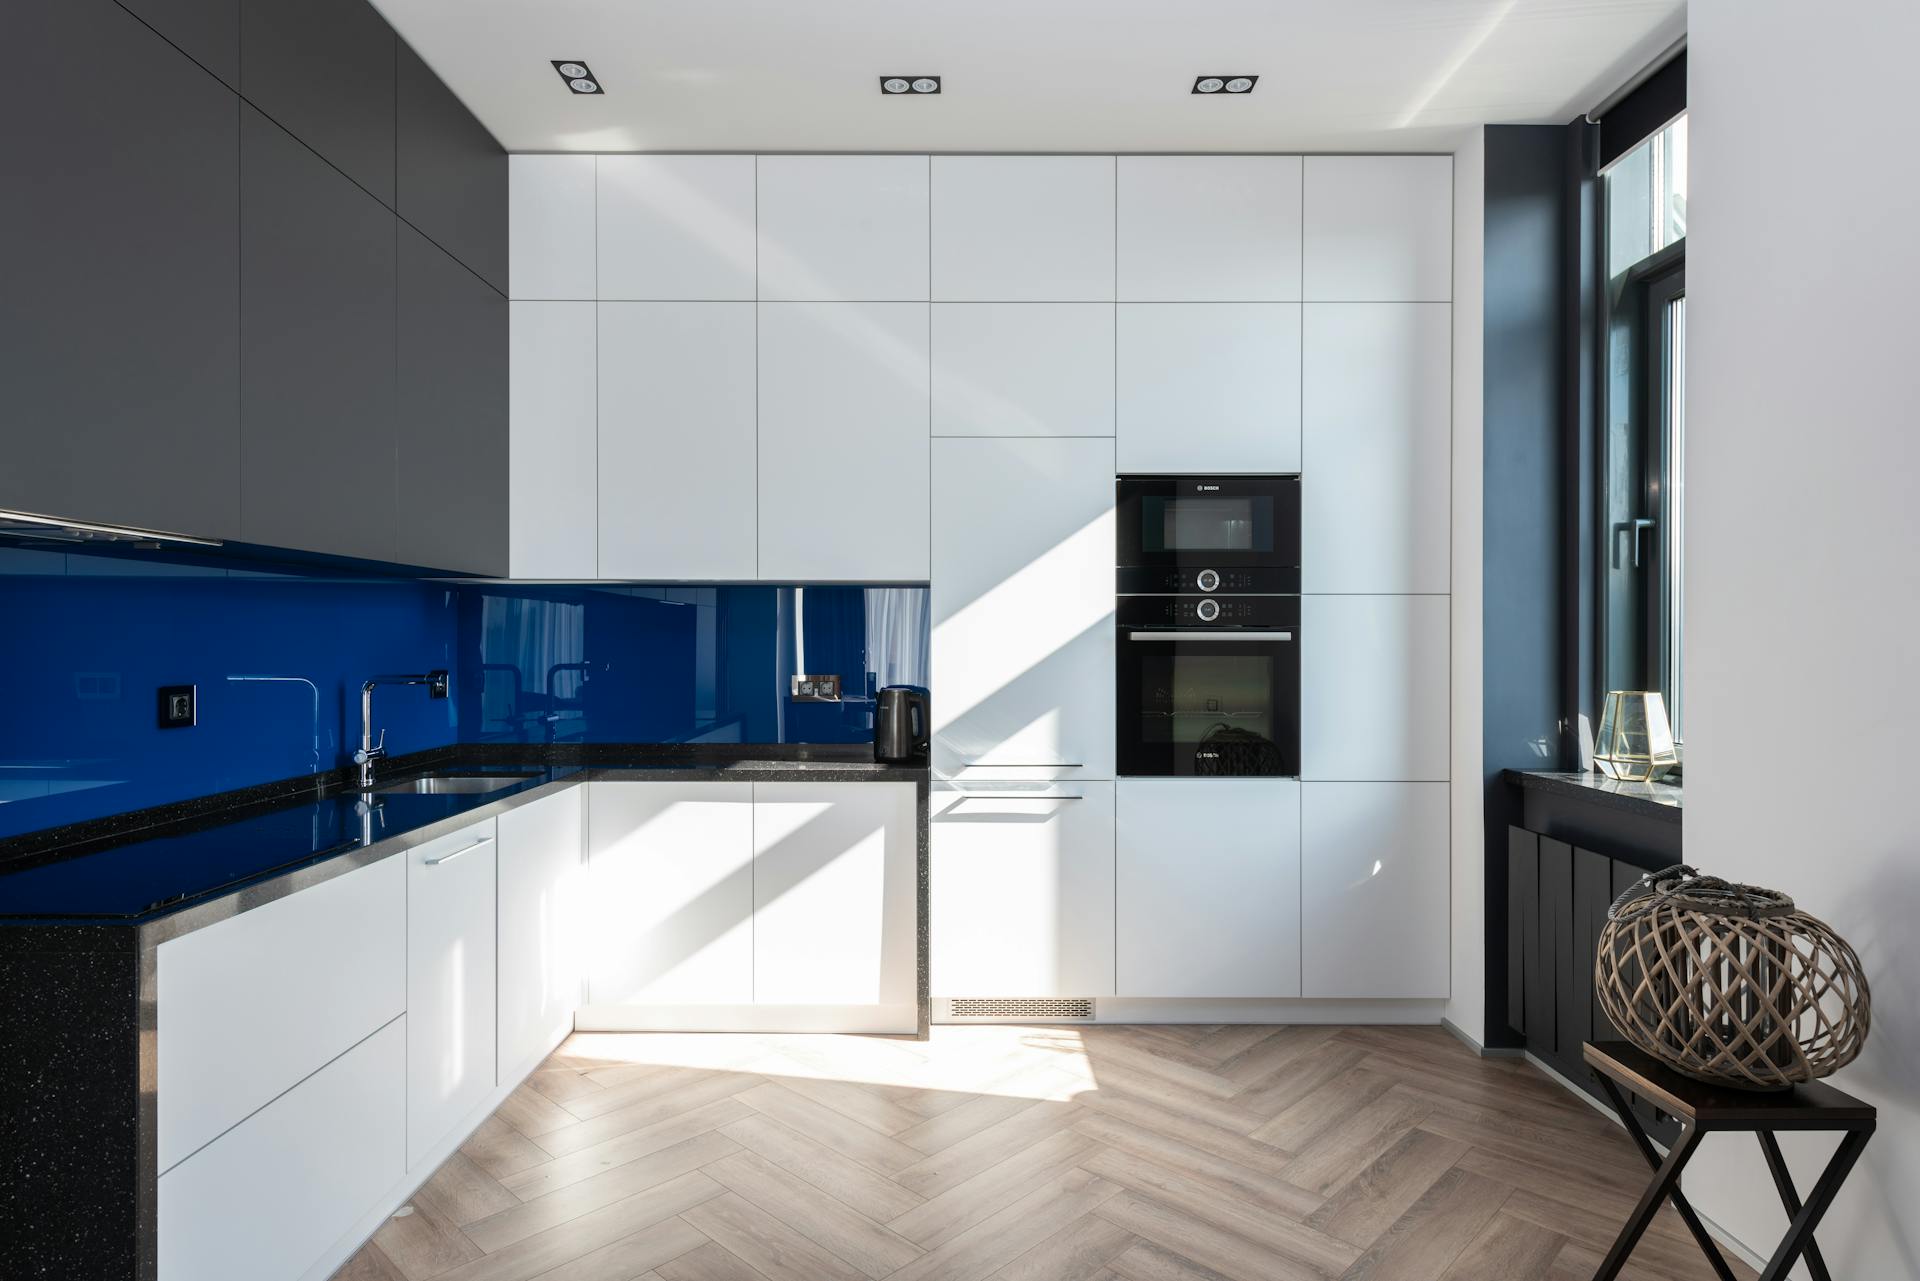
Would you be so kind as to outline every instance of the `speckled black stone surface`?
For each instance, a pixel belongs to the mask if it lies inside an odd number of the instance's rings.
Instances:
[[[1508,769],[1503,772],[1507,782],[1675,824],[1682,822],[1682,788],[1662,782],[1650,783],[1620,782],[1592,772],[1525,771]]]

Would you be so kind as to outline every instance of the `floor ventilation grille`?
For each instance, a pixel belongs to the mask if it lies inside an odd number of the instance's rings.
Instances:
[[[1024,1020],[1049,1021],[1072,1020],[1091,1020],[1094,1016],[1094,1001],[1090,998],[954,998],[949,1001],[949,1017],[957,1019]]]

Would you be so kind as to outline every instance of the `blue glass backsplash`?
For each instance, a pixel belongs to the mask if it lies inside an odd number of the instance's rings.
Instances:
[[[461,742],[865,742],[872,736],[872,691],[883,684],[927,684],[930,618],[925,588],[453,584],[399,580],[326,578],[199,564],[0,549],[0,837],[346,765],[359,737],[358,686],[371,674],[449,668],[454,697],[433,702],[417,687],[378,689],[374,721],[394,755]],[[157,689],[183,683],[197,686],[198,725],[184,729],[157,728]],[[839,675],[844,696],[840,703],[798,703],[789,696],[794,673]]]

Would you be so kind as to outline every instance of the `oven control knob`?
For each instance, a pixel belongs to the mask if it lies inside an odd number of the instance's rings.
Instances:
[[[1211,592],[1217,590],[1220,584],[1220,577],[1217,571],[1210,569],[1203,569],[1198,572],[1196,579],[1197,589],[1203,592]]]
[[[1209,598],[1200,600],[1196,606],[1197,617],[1204,622],[1213,622],[1219,617],[1220,609],[1219,602]]]

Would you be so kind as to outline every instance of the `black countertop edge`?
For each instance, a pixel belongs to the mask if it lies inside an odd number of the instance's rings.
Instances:
[[[1636,783],[1614,780],[1594,772],[1563,772],[1505,769],[1502,776],[1508,783],[1677,825],[1683,822],[1683,788],[1662,782]]]

